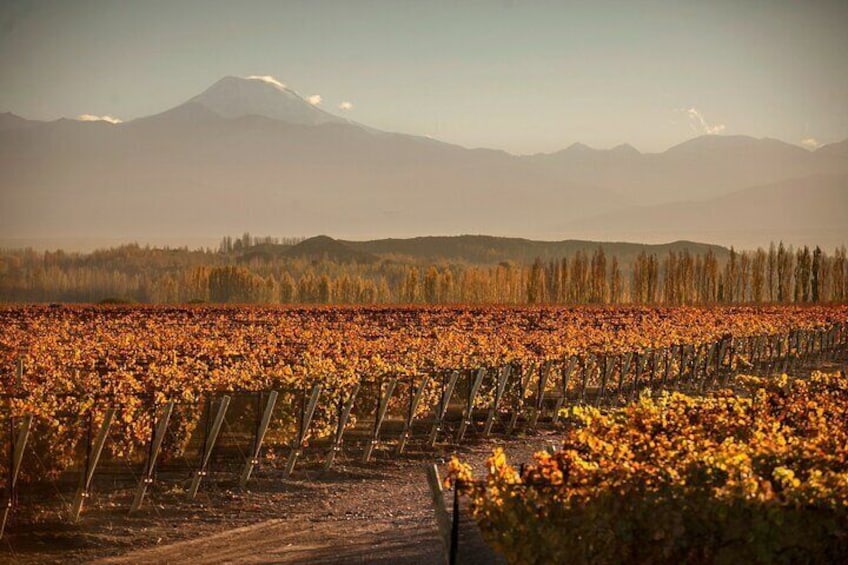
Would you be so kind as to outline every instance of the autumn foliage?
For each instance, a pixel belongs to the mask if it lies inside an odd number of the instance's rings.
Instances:
[[[451,476],[471,498],[474,512],[490,539],[515,563],[798,562],[839,562],[848,552],[848,382],[844,373],[815,374],[809,379],[740,377],[735,391],[725,390],[701,399],[674,393],[643,397],[633,405],[605,412],[589,407],[576,407],[568,412],[568,427],[560,450],[535,454],[535,461],[520,472],[508,464],[502,450],[493,452],[485,479],[476,482],[469,466],[455,459],[451,464]]]
[[[454,370],[494,369],[509,364],[526,372],[547,362],[557,371],[573,356],[637,352],[679,344],[709,344],[727,335],[738,337],[786,334],[792,330],[821,330],[848,321],[847,306],[687,308],[617,307],[334,307],[298,308],[214,307],[0,307],[0,375],[4,395],[3,414],[16,418],[33,414],[32,450],[44,448],[34,472],[44,476],[79,463],[79,446],[90,426],[96,428],[108,406],[118,409],[107,448],[115,457],[142,456],[151,435],[151,422],[165,401],[179,402],[165,445],[166,452],[179,453],[196,426],[203,400],[230,391],[278,391],[281,396],[272,424],[273,436],[285,444],[294,434],[300,400],[313,386],[321,386],[321,396],[308,436],[327,437],[338,422],[337,406],[359,385],[355,412],[371,418],[377,387],[388,379],[398,379],[397,389],[388,406],[396,415],[406,409],[411,390],[431,374],[418,410],[420,416],[432,411],[440,395],[442,377]],[[477,399],[487,404],[491,389],[486,387]],[[19,381],[16,375],[19,361],[24,369]],[[736,363],[744,363],[744,356],[736,354]],[[556,386],[560,379],[550,378],[549,385]]]

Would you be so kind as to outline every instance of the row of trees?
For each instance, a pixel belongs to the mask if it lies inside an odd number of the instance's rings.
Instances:
[[[725,259],[709,251],[698,255],[685,251],[659,256],[643,252],[625,266],[599,248],[591,253],[578,252],[571,257],[523,265],[506,262],[495,265],[441,264],[427,265],[389,260],[367,264],[341,263],[325,260],[286,259],[241,261],[222,253],[147,249],[129,246],[115,250],[113,254],[68,255],[55,253],[13,252],[0,255],[0,299],[7,302],[95,302],[110,298],[145,303],[181,303],[195,301],[222,303],[343,304],[406,303],[599,304],[622,303],[681,305],[685,304],[791,302],[842,302],[848,299],[848,265],[844,246],[828,255],[819,248],[788,248],[781,243],[766,250],[739,252],[732,249]]]

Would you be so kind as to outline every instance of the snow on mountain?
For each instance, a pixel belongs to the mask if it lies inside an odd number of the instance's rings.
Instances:
[[[237,118],[252,115],[260,116],[298,125],[317,125],[329,123],[349,124],[349,120],[333,115],[308,102],[297,93],[272,77],[266,76],[256,76],[245,78],[229,76],[220,80],[203,92],[191,99],[188,103],[197,103],[225,118]]]

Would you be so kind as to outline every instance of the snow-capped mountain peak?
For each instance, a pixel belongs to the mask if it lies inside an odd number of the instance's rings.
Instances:
[[[347,120],[328,113],[307,101],[296,92],[272,76],[255,75],[245,78],[229,76],[221,79],[190,101],[199,104],[224,118],[235,118],[251,115],[255,115],[300,125],[318,125],[328,123],[351,123]]]

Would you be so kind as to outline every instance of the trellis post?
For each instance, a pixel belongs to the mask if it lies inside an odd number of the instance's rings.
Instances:
[[[299,428],[294,443],[288,457],[284,471],[284,477],[289,477],[293,471],[297,460],[302,453],[308,434],[311,422],[321,391],[321,385],[315,385],[312,389],[308,403],[305,400],[305,390],[304,392],[303,401],[301,405],[301,411],[299,421]]]
[[[251,456],[246,462],[240,477],[239,484],[240,488],[244,489],[251,476],[252,472],[259,463],[263,441],[270,423],[278,395],[278,391],[271,391],[266,402],[265,408],[261,418],[258,422],[255,432]],[[263,396],[261,392],[258,395],[257,414]]]
[[[496,381],[494,391],[494,396],[488,412],[486,422],[484,427],[483,436],[486,437],[490,436],[497,414],[497,410],[506,388],[511,370],[511,365],[507,364],[499,369],[496,374]]]
[[[448,381],[443,388],[437,408],[435,416],[435,420],[429,436],[429,443],[431,447],[435,446],[439,434],[443,429],[445,418],[448,410],[450,399],[452,395],[459,376],[459,371],[451,371]]]
[[[374,449],[379,442],[379,434],[388,408],[388,404],[397,383],[397,378],[391,378],[388,383],[384,395],[382,389],[382,383],[378,383],[378,405],[375,414],[375,421],[371,439],[366,445],[362,461],[364,463],[368,463],[372,455]]]
[[[15,438],[15,431],[14,418],[10,417],[9,427],[10,437],[10,446],[9,453],[10,457],[9,472],[9,476],[7,480],[7,497],[6,504],[3,511],[2,522],[0,522],[0,538],[3,537],[9,516],[14,506],[17,496],[17,483],[23,458],[25,448],[28,440],[33,417],[31,414],[27,414],[23,418],[20,428]]]
[[[71,520],[74,524],[79,521],[84,502],[90,495],[90,489],[96,467],[98,463],[107,439],[109,430],[113,420],[115,411],[114,407],[110,407],[105,413],[96,437],[93,443],[86,446],[86,463],[81,479],[80,485],[77,491],[73,502],[71,514]]]
[[[429,383],[431,377],[430,374],[425,374],[420,384],[414,391],[410,388],[410,400],[408,408],[408,412],[404,422],[404,426],[400,437],[396,452],[402,454],[408,441],[411,436],[412,427],[418,407],[423,396],[424,391]]]
[[[485,368],[481,368],[475,373],[475,377],[469,390],[466,399],[466,405],[463,411],[462,420],[457,435],[457,443],[461,442],[467,429],[473,422],[473,413],[475,400],[486,372]]]
[[[551,363],[548,361],[542,365],[539,377],[537,398],[535,404],[534,412],[529,424],[529,429],[535,429],[538,423],[538,420],[544,408],[544,397],[545,389],[551,368]]]
[[[360,388],[360,383],[356,383],[348,396],[347,400],[341,404],[341,398],[340,400],[338,420],[331,448],[328,452],[324,467],[325,472],[330,469],[338,453],[340,452],[343,441],[344,431],[350,416],[356,396]]]
[[[220,399],[217,412],[214,420],[211,429],[204,439],[204,444],[203,451],[199,467],[195,474],[188,492],[189,499],[193,499],[196,497],[202,478],[208,474],[208,467],[212,452],[224,421],[225,416],[231,400],[230,396],[226,395]],[[211,402],[208,410],[212,408]]]
[[[153,483],[156,462],[167,430],[167,426],[175,404],[174,401],[169,401],[164,405],[163,410],[155,427],[155,431],[153,435],[147,460],[130,511],[131,513],[140,509],[149,486]]]
[[[560,416],[560,410],[567,399],[568,387],[570,376],[576,362],[576,357],[572,356],[562,368],[562,391],[555,405],[554,410],[553,423],[554,425],[558,423]]]
[[[518,389],[518,393],[509,422],[505,431],[505,435],[511,435],[516,427],[518,419],[523,411],[525,402],[525,395],[527,386],[533,373],[536,369],[535,365],[531,364],[529,368],[523,371],[519,376],[517,383]]]

